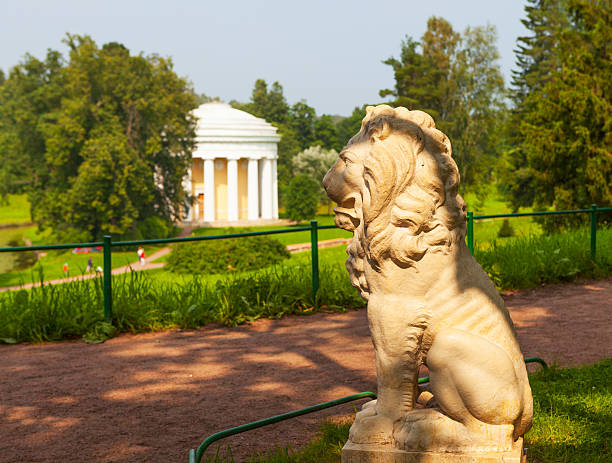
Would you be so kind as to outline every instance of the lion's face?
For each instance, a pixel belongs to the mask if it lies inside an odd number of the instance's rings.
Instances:
[[[323,180],[323,185],[330,199],[338,204],[334,210],[336,225],[355,234],[347,250],[349,257],[347,263],[354,285],[367,293],[367,282],[361,281],[365,262],[378,272],[383,262],[390,260],[402,269],[417,264],[426,253],[448,254],[453,244],[462,242],[465,231],[465,204],[457,193],[459,178],[458,170],[451,156],[451,147],[448,138],[436,128],[433,119],[426,113],[382,105],[368,108],[361,129],[349,142]]]
[[[363,194],[366,190],[364,179],[364,163],[369,151],[369,142],[365,140],[356,140],[340,152],[339,158],[323,178],[323,185],[329,198],[338,204],[334,209],[336,225],[348,231],[354,231],[362,220],[363,202]]]

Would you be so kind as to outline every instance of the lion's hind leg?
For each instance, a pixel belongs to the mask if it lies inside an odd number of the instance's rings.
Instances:
[[[513,424],[522,411],[522,395],[512,360],[502,348],[482,337],[459,329],[445,328],[438,331],[427,356],[426,362],[430,372],[430,387],[439,408],[412,411],[408,414],[401,429],[394,436],[399,448],[429,450],[470,448],[474,449],[509,450],[512,445]]]

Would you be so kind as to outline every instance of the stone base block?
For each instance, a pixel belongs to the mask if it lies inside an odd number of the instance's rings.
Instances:
[[[523,452],[523,441],[521,437],[515,443],[511,452],[483,452],[461,453],[405,451],[397,449],[389,445],[376,445],[356,444],[348,441],[342,449],[342,463],[522,463],[526,462]]]

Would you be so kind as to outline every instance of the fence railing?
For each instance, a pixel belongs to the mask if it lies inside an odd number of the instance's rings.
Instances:
[[[593,203],[590,209],[567,210],[561,211],[542,211],[522,213],[500,214],[491,214],[474,216],[472,211],[467,211],[467,230],[466,239],[469,250],[473,255],[474,247],[474,221],[481,219],[507,218],[516,217],[555,215],[577,214],[586,213],[590,213],[590,231],[591,257],[594,261],[596,257],[596,243],[597,221],[597,213],[612,211],[612,207],[607,207],[599,208]]]
[[[91,247],[103,247],[103,285],[104,315],[107,322],[112,323],[112,248],[123,246],[166,244],[213,240],[300,232],[309,231],[311,240],[312,300],[315,305],[319,286],[318,230],[339,228],[335,225],[318,225],[318,221],[312,220],[310,226],[296,227],[284,229],[202,236],[141,240],[121,241],[113,242],[112,237],[108,235],[104,236],[102,241],[82,243],[11,247],[0,248],[0,253],[9,252],[43,251]],[[550,211],[523,213],[476,215],[471,211],[467,211],[467,246],[472,254],[474,250],[474,221],[481,219],[508,218],[517,217],[550,215],[590,213],[591,249],[591,259],[596,259],[597,212],[612,211],[612,207],[598,208],[593,204],[590,209],[585,209],[562,211]]]

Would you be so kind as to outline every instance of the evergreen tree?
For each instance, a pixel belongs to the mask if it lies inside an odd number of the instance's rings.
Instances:
[[[539,53],[537,40],[524,41],[527,45],[518,56],[546,56],[546,59],[534,59],[530,68],[524,67],[525,59],[521,62],[522,73],[516,75],[517,92],[518,140],[525,161],[534,207],[539,208],[571,209],[588,207],[592,203],[612,205],[612,103],[612,61],[610,53],[612,38],[612,8],[609,0],[569,0],[556,3],[555,13],[566,12],[563,21],[556,16],[534,31],[535,35],[545,37],[548,51]],[[529,17],[546,17],[550,3],[542,2],[533,7],[543,11],[527,10]],[[517,188],[511,192],[517,202]],[[561,223],[557,221],[546,223],[551,226]],[[546,25],[546,33],[541,32]]]

